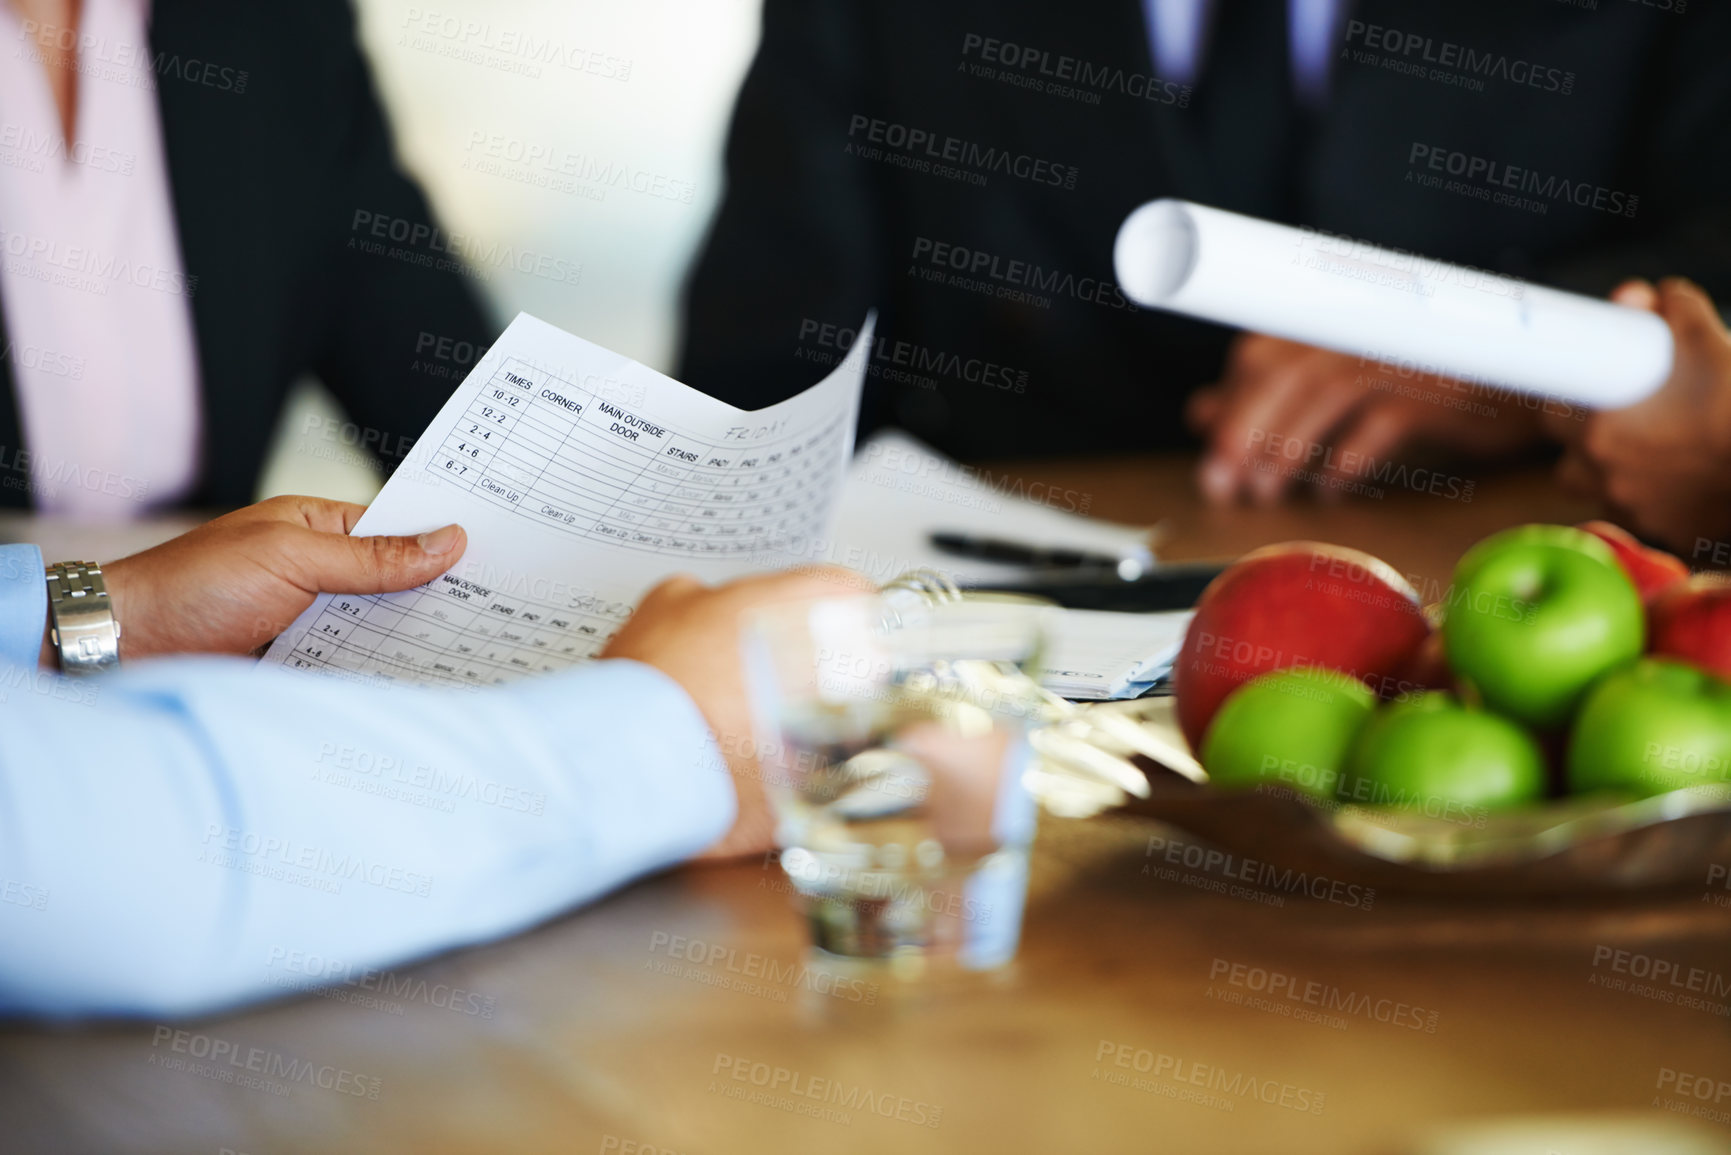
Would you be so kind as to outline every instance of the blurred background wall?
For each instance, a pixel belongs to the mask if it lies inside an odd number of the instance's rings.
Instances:
[[[735,95],[757,44],[760,0],[370,0],[355,0],[360,30],[405,166],[420,179],[444,228],[473,238],[481,249],[508,245],[524,273],[506,263],[478,274],[499,328],[523,310],[665,372],[673,367],[679,288],[720,197],[723,138]],[[358,448],[324,436],[339,410],[314,382],[302,384],[282,423],[259,496],[295,492],[366,502],[377,492],[379,478]]]

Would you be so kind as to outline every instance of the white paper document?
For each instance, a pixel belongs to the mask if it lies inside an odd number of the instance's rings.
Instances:
[[[455,392],[353,530],[357,534],[414,534],[458,521],[468,533],[467,553],[450,572],[418,589],[379,596],[323,595],[269,649],[265,662],[354,676],[434,684],[488,684],[558,669],[597,654],[650,586],[675,571],[714,581],[786,566],[809,555],[811,541],[826,539],[850,458],[872,325],[869,319],[849,354],[824,380],[785,402],[752,412],[742,411],[535,318],[520,313]]]
[[[1487,387],[1536,393],[1597,408],[1631,405],[1661,386],[1672,370],[1673,342],[1666,324],[1651,313],[1342,237],[1291,227],[1172,198],[1143,204],[1125,219],[1115,243],[1115,270],[1126,295],[1137,303],[1335,350],[1394,366],[1400,373],[1428,372]]]
[[[1046,549],[1068,549],[1134,561],[1146,569],[1155,562],[1149,529],[1086,518],[1091,495],[989,469],[964,467],[897,429],[875,434],[857,453],[838,507],[831,560],[861,570],[881,583],[920,566],[937,570],[963,585],[1026,578],[1027,567],[948,555],[931,546],[931,533],[940,531],[1015,542]]]
[[[1168,673],[1179,652],[1194,610],[1147,613],[1129,613],[1070,609],[1057,614],[1041,684],[1062,697],[1087,701],[1137,697]]]

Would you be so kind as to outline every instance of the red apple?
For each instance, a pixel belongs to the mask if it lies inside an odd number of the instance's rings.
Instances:
[[[1391,566],[1361,551],[1309,541],[1270,545],[1251,552],[1221,574],[1204,590],[1173,671],[1177,719],[1193,750],[1200,750],[1206,729],[1227,695],[1242,683],[1271,670],[1310,665],[1346,671],[1386,697],[1400,691],[1415,654],[1432,631],[1415,591]]]
[[[1657,594],[1689,576],[1688,567],[1682,560],[1666,552],[1645,545],[1623,528],[1601,519],[1582,523],[1576,527],[1602,539],[1610,546],[1622,568],[1635,585],[1643,601],[1648,602]]]
[[[1702,574],[1672,586],[1652,602],[1648,610],[1649,654],[1679,658],[1731,681],[1731,582],[1721,576]]]

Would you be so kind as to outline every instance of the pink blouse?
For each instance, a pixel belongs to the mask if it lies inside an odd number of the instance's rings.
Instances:
[[[128,520],[187,494],[199,473],[200,385],[191,303],[197,280],[183,269],[159,122],[155,85],[175,81],[154,75],[148,40],[149,0],[84,0],[77,46],[69,31],[22,20],[9,4],[0,2],[0,84],[0,291],[9,361],[27,458],[14,446],[0,446],[0,465],[28,475],[33,507],[42,512],[92,520]],[[65,140],[43,62],[70,50],[78,56],[76,124],[72,141]]]

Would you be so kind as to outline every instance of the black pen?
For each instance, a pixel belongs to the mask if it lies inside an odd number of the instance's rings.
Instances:
[[[1144,570],[1141,560],[1066,548],[1044,548],[1018,542],[944,531],[933,531],[928,538],[932,546],[943,553],[972,559],[1050,569],[1090,568],[1111,570],[1126,580],[1133,580]],[[1131,567],[1134,572],[1126,574],[1125,567]]]

